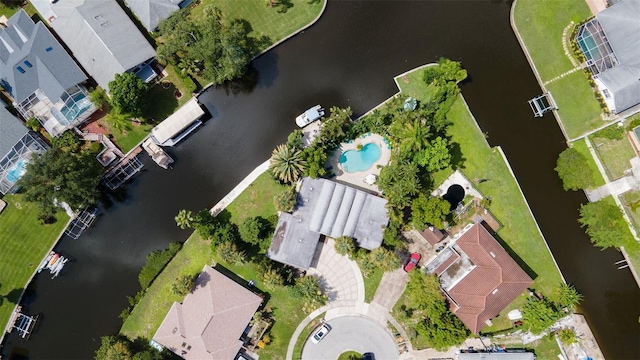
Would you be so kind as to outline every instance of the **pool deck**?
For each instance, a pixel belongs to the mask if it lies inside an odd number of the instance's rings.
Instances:
[[[334,151],[328,160],[328,164],[333,167],[331,170],[336,176],[335,180],[339,182],[349,184],[361,189],[378,194],[380,194],[380,190],[375,184],[371,185],[365,182],[366,175],[373,174],[377,177],[380,173],[381,167],[387,165],[391,156],[391,150],[385,142],[383,136],[376,134],[368,134],[359,137],[348,143],[341,143],[339,148]],[[381,151],[380,158],[368,169],[364,171],[352,172],[346,172],[342,167],[339,162],[341,154],[349,150],[357,150],[358,145],[365,145],[369,143],[374,143],[379,146]]]

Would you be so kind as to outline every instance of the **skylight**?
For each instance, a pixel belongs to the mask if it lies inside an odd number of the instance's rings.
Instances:
[[[25,72],[25,70],[20,66],[17,67],[18,72],[22,73],[23,75]]]
[[[32,64],[27,60],[26,60],[23,62],[28,68],[32,68]]]

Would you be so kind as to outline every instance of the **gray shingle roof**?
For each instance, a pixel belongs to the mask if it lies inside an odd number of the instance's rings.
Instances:
[[[342,236],[348,236],[356,239],[360,247],[371,250],[381,246],[384,230],[389,220],[387,215],[386,200],[345,185],[324,179],[304,178],[298,194],[296,210],[291,214],[285,213],[281,214],[269,249],[267,254],[270,259],[303,269],[308,269],[311,263],[321,234],[335,238]]]
[[[70,0],[58,1],[52,5],[48,0],[33,0],[33,4],[54,29],[86,71],[92,76],[101,87],[108,89],[108,83],[114,78],[115,74],[123,73],[141,63],[155,56],[155,51],[117,2],[113,0]]]
[[[11,94],[15,101],[19,102],[31,95],[36,89],[41,89],[52,102],[56,102],[65,90],[85,81],[87,77],[64,49],[49,31],[45,25],[41,23],[34,24],[24,10],[20,10],[8,20],[8,27],[0,31],[0,75],[3,86]]]
[[[640,1],[634,0],[624,0],[600,12],[596,17],[602,28],[620,64],[599,74],[598,77],[614,95],[616,111],[620,112],[640,103]]]
[[[154,31],[158,26],[161,21],[170,17],[172,13],[180,9],[180,5],[184,0],[126,0],[127,5],[135,14],[148,31]]]
[[[12,147],[22,139],[29,131],[22,123],[22,122],[9,112],[4,106],[0,106],[0,161],[11,151]]]

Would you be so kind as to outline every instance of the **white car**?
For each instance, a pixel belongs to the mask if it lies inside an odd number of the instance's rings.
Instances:
[[[331,326],[325,323],[317,330],[314,333],[311,339],[313,343],[317,343],[321,341],[329,332],[331,330]]]

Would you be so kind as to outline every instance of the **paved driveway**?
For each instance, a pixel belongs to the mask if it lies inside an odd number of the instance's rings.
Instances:
[[[357,316],[342,316],[326,322],[333,328],[319,343],[315,344],[308,340],[304,345],[301,358],[304,360],[336,360],[341,353],[351,350],[356,351],[360,353],[371,352],[375,354],[376,359],[399,359],[398,351],[393,339],[386,329],[381,326],[374,321],[365,317]]]

